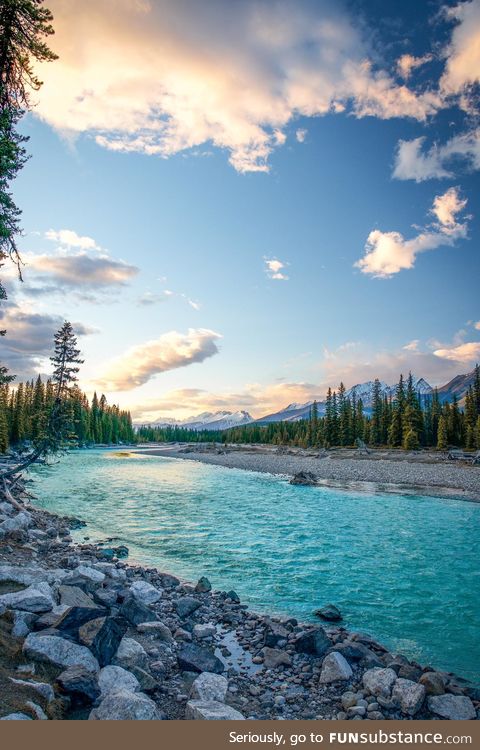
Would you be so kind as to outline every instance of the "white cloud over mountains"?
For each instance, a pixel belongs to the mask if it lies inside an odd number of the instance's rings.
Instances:
[[[265,4],[253,0],[231,3],[217,0],[92,0],[51,0],[56,32],[50,43],[60,58],[45,71],[40,64],[40,76],[46,81],[39,94],[38,115],[61,133],[72,136],[86,132],[92,134],[100,145],[116,151],[134,151],[166,157],[207,142],[229,151],[231,164],[240,172],[268,170],[268,158],[274,149],[285,142],[289,123],[298,116],[320,116],[332,112],[348,111],[358,117],[372,116],[381,118],[408,117],[423,121],[443,105],[437,91],[413,91],[370,61],[376,56],[341,4],[326,0],[312,4],[307,0],[273,0]]]
[[[431,213],[436,217],[436,221],[422,229],[412,238],[407,240],[400,232],[394,231],[385,232],[377,229],[370,232],[366,243],[364,256],[354,264],[362,273],[370,275],[376,278],[389,278],[400,271],[413,268],[418,255],[423,252],[447,245],[452,245],[458,240],[467,237],[467,220],[462,222],[457,217],[467,204],[466,199],[461,199],[458,188],[451,187],[444,194],[435,197]]]
[[[219,352],[217,341],[222,338],[220,334],[208,329],[194,329],[190,328],[186,334],[175,331],[171,331],[162,335],[157,339],[132,347],[122,356],[108,366],[104,375],[98,382],[105,389],[111,391],[128,391],[146,383],[157,374],[201,362]]]

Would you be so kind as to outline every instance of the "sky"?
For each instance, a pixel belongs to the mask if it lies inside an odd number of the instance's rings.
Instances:
[[[31,158],[14,184],[14,198],[23,211],[23,284],[7,269],[8,301],[0,311],[8,336],[1,341],[1,356],[19,380],[48,372],[53,333],[66,318],[74,324],[85,361],[79,383],[90,395],[97,390],[144,422],[166,417],[183,418],[205,411],[245,409],[256,418],[290,404],[323,397],[327,388],[343,381],[347,387],[377,377],[391,384],[410,370],[437,386],[471,369],[480,358],[480,213],[480,0],[463,2],[278,0],[49,0],[56,34],[48,41],[60,59],[37,67],[44,83],[22,124]]]

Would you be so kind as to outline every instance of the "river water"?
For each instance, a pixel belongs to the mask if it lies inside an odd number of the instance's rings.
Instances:
[[[190,581],[207,574],[215,589],[234,589],[253,610],[311,619],[314,608],[333,602],[343,611],[345,627],[370,633],[394,651],[480,682],[480,504],[432,497],[292,486],[285,478],[181,460],[110,451],[91,450],[71,453],[54,466],[33,469],[38,506],[63,514],[75,515],[89,523],[75,537],[96,540],[112,537],[129,547],[131,560],[158,567]]]

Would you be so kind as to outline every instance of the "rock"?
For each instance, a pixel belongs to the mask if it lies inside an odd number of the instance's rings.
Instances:
[[[94,601],[102,606],[108,607],[112,607],[117,603],[118,599],[118,595],[117,591],[109,589],[97,589],[94,593]]]
[[[21,610],[39,614],[51,611],[55,604],[52,598],[50,587],[45,583],[38,582],[21,591],[0,595],[0,603],[11,609]]]
[[[114,664],[128,670],[135,666],[142,668],[147,667],[148,663],[147,655],[141,644],[133,638],[123,637],[120,643],[113,661]]]
[[[97,708],[93,709],[89,717],[90,720],[159,720],[163,718],[160,712],[153,701],[144,694],[123,690],[108,693]]]
[[[342,707],[346,710],[356,705],[357,701],[357,695],[349,690],[342,695],[341,699]]]
[[[445,681],[439,673],[435,672],[426,672],[419,678],[419,683],[425,687],[426,694],[430,696],[439,695],[443,695],[445,692]]]
[[[79,639],[81,643],[89,648],[97,659],[101,667],[108,665],[117,652],[121,642],[127,630],[127,622],[123,618],[117,617],[103,617],[88,622],[79,629]]]
[[[233,602],[239,604],[240,602],[240,598],[237,593],[233,590],[229,590],[226,595],[227,599],[229,599]]]
[[[276,647],[279,642],[280,641],[288,640],[289,632],[282,624],[273,621],[267,620],[266,624],[265,639],[265,645],[272,648]]]
[[[204,576],[202,576],[198,581],[195,587],[195,591],[198,593],[206,593],[210,591],[211,591],[212,587],[210,582],[208,578]]]
[[[400,708],[403,713],[413,717],[421,709],[426,695],[426,691],[424,686],[410,680],[402,678],[398,678],[393,686],[392,695],[392,699]]]
[[[342,654],[334,651],[328,654],[323,661],[319,682],[325,684],[348,680],[353,674],[351,667]]]
[[[179,668],[184,671],[200,672],[211,672],[217,674],[221,674],[224,670],[224,664],[209,650],[191,643],[182,646],[177,656],[178,660]]]
[[[169,643],[173,643],[173,637],[170,629],[163,623],[159,621],[154,622],[147,622],[138,624],[137,629],[139,633],[150,635],[164,642]]]
[[[58,591],[60,603],[69,607],[81,607],[86,608],[91,607],[95,607],[95,604],[91,597],[86,594],[83,590],[78,587],[60,584],[58,587]]]
[[[66,584],[74,581],[79,578],[94,584],[101,584],[105,579],[105,574],[95,569],[95,568],[84,565],[79,565],[63,579],[63,583]]]
[[[18,610],[14,610],[13,615],[13,625],[11,633],[13,637],[20,637],[24,638],[32,630],[35,623],[38,618],[36,614],[30,612]]]
[[[365,707],[356,705],[347,709],[347,716],[348,718],[359,717],[363,717],[365,716],[367,712]]]
[[[291,666],[292,662],[290,655],[285,651],[268,647],[264,647],[262,651],[264,661],[263,661],[265,668],[269,669],[273,669],[278,667],[282,665],[285,666]]]
[[[100,688],[96,676],[80,665],[71,665],[57,677],[57,683],[61,691],[71,696],[75,702],[86,703],[93,703],[100,695]]]
[[[397,678],[397,676],[394,670],[389,668],[380,668],[376,667],[366,671],[363,676],[363,686],[373,695],[389,699],[391,695],[392,688]]]
[[[48,702],[54,701],[55,695],[52,687],[49,683],[37,682],[33,680],[25,680],[10,678],[10,681],[15,684],[21,686],[29,687],[37,692]]]
[[[159,687],[158,683],[151,674],[142,668],[133,666],[131,669],[132,674],[136,677],[138,681],[140,686],[140,690],[144,692],[151,692],[155,691]]]
[[[0,717],[0,720],[33,720],[32,717],[24,713],[20,712],[15,712],[7,715],[3,717]]]
[[[187,702],[185,717],[188,720],[244,720],[245,718],[242,714],[233,708],[217,701],[206,701],[195,700]]]
[[[147,606],[132,596],[125,600],[120,609],[120,614],[128,620],[132,625],[136,626],[142,623],[154,621],[157,619],[155,613]]]
[[[339,609],[333,604],[328,604],[314,611],[314,615],[326,621],[336,622],[342,620],[342,615]]]
[[[300,653],[312,654],[318,656],[322,656],[332,647],[332,642],[328,637],[325,630],[321,627],[318,627],[314,629],[300,634],[294,642],[295,650]]]
[[[216,631],[216,626],[210,622],[206,624],[196,624],[193,629],[193,634],[196,638],[201,639],[207,638],[215,635]]]
[[[185,619],[195,612],[198,608],[202,606],[202,602],[197,599],[193,597],[188,596],[184,596],[175,602],[175,607],[178,614],[181,619]]]
[[[422,670],[419,668],[409,664],[410,665],[402,665],[399,669],[397,673],[398,677],[415,682],[418,682],[422,674]]]
[[[136,600],[147,606],[157,603],[162,598],[162,592],[146,581],[141,581],[141,580],[133,583],[130,589],[131,593]]]
[[[54,635],[39,635],[32,633],[27,636],[23,646],[23,650],[27,657],[42,662],[47,662],[59,667],[68,667],[74,665],[83,665],[89,672],[98,672],[99,668],[98,661],[88,649],[65,639]]]
[[[194,680],[191,688],[190,697],[194,700],[224,702],[227,694],[228,684],[228,680],[222,675],[204,672]]]
[[[126,670],[119,666],[109,665],[100,670],[98,677],[98,682],[102,697],[105,697],[108,693],[116,691],[126,691],[135,692],[140,689],[140,684],[138,680],[132,672]]]
[[[293,485],[309,486],[316,485],[318,481],[317,477],[314,473],[306,471],[300,471],[293,476],[289,483]]]
[[[382,667],[384,666],[383,662],[367,647],[360,643],[347,640],[334,645],[333,650],[334,650],[340,653],[350,662],[356,662],[360,661],[369,668],[377,666]]]
[[[76,640],[78,639],[79,629],[88,622],[105,616],[105,609],[94,606],[82,607],[75,606],[71,607],[59,618],[54,627],[66,637],[69,636]]]
[[[428,698],[428,707],[430,711],[445,719],[452,720],[471,720],[476,718],[476,711],[471,699],[465,696],[460,696],[449,694],[433,696]]]
[[[10,518],[3,522],[1,526],[2,530],[8,534],[15,531],[28,529],[33,523],[33,520],[31,514],[24,511],[20,511],[17,515]]]
[[[0,568],[0,582],[13,582],[27,586],[40,581],[52,582],[52,577],[47,574],[47,572],[39,568],[26,567],[10,565],[2,565]]]

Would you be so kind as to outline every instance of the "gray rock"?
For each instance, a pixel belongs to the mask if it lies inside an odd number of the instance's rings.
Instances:
[[[127,637],[123,637],[113,660],[113,664],[120,666],[128,670],[135,666],[143,669],[148,666],[148,657],[143,647],[139,642],[132,638]]]
[[[88,622],[79,628],[78,635],[80,642],[89,648],[97,659],[101,667],[108,665],[117,652],[128,626],[126,620],[116,617],[102,617]]]
[[[126,670],[119,666],[109,665],[100,670],[98,677],[99,687],[103,698],[109,693],[117,691],[123,691],[134,692],[139,691],[140,687],[139,681],[132,672]]]
[[[392,689],[397,677],[397,676],[394,670],[389,668],[380,668],[376,667],[366,671],[363,676],[363,685],[371,694],[377,697],[390,698]]]
[[[74,606],[68,608],[53,626],[66,637],[70,637],[74,639],[78,638],[79,629],[91,620],[95,620],[105,616],[105,610],[96,605],[85,607]]]
[[[294,475],[290,481],[290,484],[295,485],[308,486],[312,486],[317,484],[318,480],[317,476],[311,472],[305,471],[300,471]]]
[[[208,578],[204,576],[202,576],[198,581],[195,587],[195,591],[199,593],[205,593],[211,591],[212,587],[210,582]]]
[[[173,637],[170,629],[163,623],[159,621],[147,622],[138,624],[137,627],[138,632],[144,634],[151,635],[160,640],[167,643],[173,642]]]
[[[88,649],[84,647],[62,638],[54,635],[39,635],[32,633],[27,636],[23,646],[23,650],[27,657],[42,662],[47,662],[59,667],[68,667],[74,665],[83,665],[89,672],[99,672],[99,666],[98,661]]]
[[[336,652],[332,652],[327,655],[323,661],[319,682],[323,684],[326,684],[348,680],[354,674],[350,666],[342,654]]]
[[[92,598],[81,589],[79,587],[60,584],[57,589],[60,601],[60,603],[69,607],[78,607],[87,608],[96,606]]]
[[[328,604],[314,611],[315,616],[326,621],[336,622],[342,620],[342,615],[339,609],[333,604]]]
[[[87,582],[100,585],[105,579],[105,574],[92,567],[84,565],[80,565],[64,577],[63,582],[65,585],[70,581],[75,583],[78,579],[83,579]]]
[[[157,619],[156,614],[147,606],[133,597],[132,595],[123,603],[120,609],[120,614],[128,620],[132,625],[136,626],[142,623],[154,621]]]
[[[162,598],[162,592],[149,583],[141,580],[133,583],[130,590],[135,599],[143,604],[148,606],[156,603]]]
[[[436,695],[443,695],[445,692],[445,681],[439,673],[435,672],[426,672],[419,678],[419,683],[425,687],[426,694],[431,696]]]
[[[398,678],[393,686],[392,695],[392,699],[400,708],[403,713],[413,717],[421,708],[425,699],[426,693],[425,687],[422,685],[404,678]]]
[[[185,619],[195,612],[198,608],[202,606],[202,602],[197,599],[193,597],[188,596],[184,596],[175,602],[175,607],[178,614],[181,619]]]
[[[285,651],[279,649],[275,649],[268,647],[264,647],[263,651],[264,665],[266,669],[274,669],[280,666],[291,666],[292,662],[290,655]]]
[[[13,624],[11,634],[15,637],[26,637],[33,628],[38,615],[30,612],[18,610],[13,610]]]
[[[205,672],[211,672],[217,674],[221,674],[224,670],[224,665],[221,660],[216,657],[212,652],[205,648],[203,648],[191,643],[186,643],[180,650],[177,657],[179,666],[182,671]]]
[[[224,702],[227,694],[228,684],[228,680],[223,676],[218,674],[203,672],[194,681],[191,688],[190,696],[193,700],[206,701],[211,701]]]
[[[0,604],[4,604],[7,608],[21,610],[39,614],[46,612],[51,611],[55,603],[53,600],[50,587],[46,583],[38,582],[21,591],[0,595]]]
[[[187,702],[185,717],[188,720],[220,720],[224,721],[231,720],[244,720],[245,718],[242,714],[233,708],[217,701],[205,701],[196,700]]]
[[[428,707],[430,711],[445,719],[452,720],[471,720],[476,718],[476,711],[471,699],[465,696],[460,696],[449,694],[433,696],[428,698]]]
[[[216,629],[215,625],[211,623],[205,624],[196,624],[193,629],[193,635],[199,639],[207,638],[212,636],[216,634]]]
[[[1,526],[2,530],[8,534],[14,531],[22,530],[26,530],[33,524],[33,520],[31,514],[24,511],[20,511],[17,515],[10,518],[3,522]]]
[[[322,656],[332,647],[332,642],[328,637],[325,630],[321,627],[316,628],[302,633],[294,640],[294,645],[297,652],[311,654],[318,656]]]
[[[274,649],[280,641],[286,641],[289,635],[289,631],[281,624],[273,621],[267,620],[266,624],[265,639],[265,645]]]
[[[32,717],[24,713],[18,712],[14,712],[0,718],[1,721],[10,720],[33,720]]]
[[[139,667],[133,666],[131,669],[132,673],[137,679],[140,686],[140,690],[147,693],[152,692],[158,689],[159,685],[156,679],[147,671]]]
[[[55,695],[52,687],[49,683],[37,682],[33,680],[25,680],[10,678],[10,681],[15,684],[21,686],[29,687],[37,692],[48,702],[54,701]]]
[[[75,702],[86,703],[94,702],[100,695],[100,690],[96,675],[79,665],[72,665],[60,674],[57,679],[57,683],[62,692],[69,694]]]
[[[163,718],[161,713],[153,701],[145,695],[141,693],[134,693],[130,691],[121,690],[108,693],[97,708],[93,709],[89,717],[90,720],[159,720]]]
[[[347,691],[342,695],[341,699],[342,707],[346,710],[356,705],[357,701],[357,695],[351,691]]]

